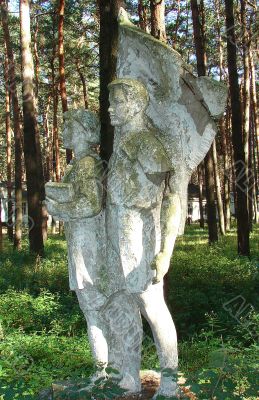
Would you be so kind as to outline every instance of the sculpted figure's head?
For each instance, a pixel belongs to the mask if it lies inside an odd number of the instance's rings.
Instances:
[[[120,78],[122,79],[117,79],[111,82],[108,86],[110,93],[109,99],[110,105],[109,110],[111,121],[112,126],[122,126],[128,123],[136,115],[144,112],[148,105],[149,100],[149,96],[147,91],[144,85],[139,81],[134,79],[126,78]]]
[[[76,154],[85,152],[90,146],[95,144],[99,144],[100,140],[100,125],[99,120],[96,114],[90,111],[83,109],[79,109],[77,110],[71,110],[64,113],[63,144],[65,148],[72,149]]]

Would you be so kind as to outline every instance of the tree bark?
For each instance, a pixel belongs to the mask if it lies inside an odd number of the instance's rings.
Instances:
[[[172,35],[172,47],[177,50],[177,39],[178,31],[180,24],[181,8],[181,4],[180,0],[177,0],[177,16],[175,24],[175,27],[174,31]]]
[[[200,220],[200,226],[203,230],[205,226],[204,221],[204,216],[203,199],[203,174],[202,172],[203,166],[202,162],[197,168],[198,172],[199,190],[199,202]]]
[[[214,140],[212,145],[213,153],[213,162],[215,181],[216,193],[217,199],[217,203],[218,215],[220,231],[222,235],[225,235],[225,224],[223,206],[222,198],[221,193],[221,187],[219,173],[218,169],[217,152],[216,145],[216,141]]]
[[[59,0],[59,5],[58,12],[59,16],[58,29],[58,44],[59,66],[59,73],[60,93],[61,97],[62,109],[63,113],[67,111],[68,111],[68,105],[66,87],[65,71],[64,48],[64,18],[65,4],[65,0]],[[69,163],[72,158],[72,150],[68,149],[66,149],[66,160],[68,165]]]
[[[225,231],[229,231],[230,229],[231,216],[230,207],[230,189],[229,175],[228,177],[229,171],[228,146],[227,139],[227,135],[226,130],[224,124],[224,115],[219,122],[219,132],[220,130],[222,148],[224,169],[224,205],[223,209],[224,215],[224,221]],[[224,60],[223,53],[223,48],[221,32],[220,16],[221,14],[221,4],[219,0],[214,0],[214,4],[216,13],[216,17],[217,21],[216,27],[218,38],[219,65],[220,81],[223,81],[224,72],[223,61]],[[222,234],[223,228],[221,221],[220,210],[219,215],[220,229]],[[221,182],[217,182],[218,179],[215,172],[216,186],[217,188],[220,183]],[[222,199],[218,198],[219,194],[217,191],[218,202],[217,200],[218,208],[221,200],[222,203]]]
[[[258,174],[259,152],[259,136],[258,129],[259,123],[257,103],[256,89],[255,68],[254,64],[253,55],[250,46],[249,51],[249,64],[250,72],[251,80],[250,78],[251,88],[250,86],[251,100],[250,104],[251,112],[251,118],[253,126],[252,135],[252,149],[253,165],[254,183],[253,198],[255,217],[255,223],[259,223],[259,211],[257,201],[257,193],[259,193],[258,180]]]
[[[246,25],[246,0],[240,0],[241,8],[242,35],[243,60],[244,75],[243,94],[243,137],[244,152],[245,156],[246,174],[248,177],[249,151],[249,128],[250,106],[250,90],[249,67],[249,42],[248,33]]]
[[[13,243],[13,227],[12,192],[12,158],[11,133],[11,129],[10,106],[10,88],[9,83],[8,68],[9,68],[7,55],[5,56],[4,71],[5,78],[6,94],[6,115],[5,119],[6,131],[6,158],[7,162],[6,166],[7,170],[7,197],[8,201],[7,212],[7,229],[8,239]]]
[[[35,95],[36,103],[38,106],[38,102],[39,84],[39,77],[40,67],[38,49],[38,41],[39,23],[37,14],[35,18],[36,20],[36,21],[34,33],[34,50],[35,68]]]
[[[259,163],[259,120],[258,111],[257,113],[258,108],[256,90],[256,76],[253,55],[250,48],[249,57],[249,59],[251,75],[251,95],[252,113],[254,121],[254,126],[255,140],[254,145],[256,149],[255,151],[256,153],[256,157]]]
[[[143,2],[143,0],[139,0],[138,3],[138,8],[139,24],[140,28],[144,31],[148,33],[149,32],[148,28],[147,11],[147,4],[146,6]]]
[[[219,63],[220,81],[224,80],[223,79],[224,72],[223,67],[223,48],[221,32],[220,17],[220,1],[218,0],[214,0],[214,4],[216,13],[216,17],[217,21],[216,27],[218,38],[218,43],[219,59]]]
[[[44,189],[44,181],[40,147],[37,121],[35,115],[35,103],[33,83],[34,71],[31,47],[30,16],[29,0],[20,0],[20,15],[21,37],[22,67],[23,101],[24,142],[24,151],[26,171],[29,224],[29,233],[30,251],[39,255],[42,255],[44,251],[43,236],[43,226],[42,201],[45,196]]]
[[[209,234],[209,244],[218,240],[217,224],[216,215],[216,209],[214,187],[215,185],[214,180],[213,157],[213,151],[211,147],[204,160],[205,178],[206,190],[207,212],[207,218]],[[203,1],[201,1],[199,7],[197,0],[191,0],[191,5],[195,46],[197,63],[197,68],[198,76],[205,76],[207,71],[206,70],[206,56],[205,47],[204,24],[202,26],[201,19],[204,20],[204,12]]]
[[[10,35],[8,24],[8,11],[4,0],[0,0],[1,10],[1,14],[4,37],[7,52],[8,62],[8,78],[10,87],[10,91],[12,102],[13,125],[14,129],[15,149],[15,224],[14,247],[15,249],[20,250],[21,248],[22,232],[22,175],[23,171],[22,166],[22,136],[19,117],[20,113],[18,99],[16,84],[15,64]]]
[[[82,84],[83,94],[84,101],[84,105],[85,109],[88,109],[89,105],[88,102],[88,98],[87,89],[86,80],[83,73],[80,68],[79,64],[79,60],[77,59],[75,63],[76,64],[76,68]]]
[[[166,42],[167,41],[165,25],[165,4],[164,0],[150,0],[151,20],[151,35],[160,40],[164,42]]]
[[[234,154],[236,181],[235,180],[237,199],[237,225],[238,247],[238,254],[249,256],[250,252],[249,239],[249,226],[247,192],[247,177],[246,173],[244,148],[242,136],[242,124],[241,105],[238,79],[236,46],[234,13],[233,8],[233,0],[225,0],[226,28],[228,33],[227,40],[227,53],[229,77],[230,91],[232,114],[232,138]]]
[[[225,126],[224,123],[224,118],[222,117],[220,121],[220,128],[222,144],[223,159],[224,169],[224,208],[225,230],[229,232],[231,225],[231,221],[230,198],[230,173],[231,169],[230,166],[231,166],[229,158],[229,146],[227,133],[229,130],[229,120],[230,116],[229,114],[229,110],[228,108],[225,120]]]
[[[46,141],[46,152],[45,164],[46,162],[45,169],[45,177],[47,182],[51,180],[52,174],[52,135],[50,135],[49,123],[49,119],[48,117],[51,99],[51,95],[49,95],[46,107],[43,113],[43,123]]]
[[[60,163],[59,139],[58,130],[58,118],[57,114],[58,110],[58,94],[57,89],[58,88],[54,87],[53,100],[53,130],[52,134],[53,140],[53,159],[54,163],[53,164],[55,176],[56,181],[59,182],[61,178]]]
[[[113,150],[113,142],[114,130],[110,122],[110,117],[108,112],[109,104],[109,99],[108,84],[116,78],[117,48],[118,50],[118,24],[117,20],[120,7],[124,7],[124,2],[121,0],[99,0],[100,28],[99,50],[100,64],[100,95],[99,99],[100,105],[101,135],[101,156],[104,161],[108,163]]]

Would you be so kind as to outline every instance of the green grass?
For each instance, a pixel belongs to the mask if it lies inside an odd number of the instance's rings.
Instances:
[[[258,356],[258,300],[257,296],[259,256],[258,240],[259,230],[257,225],[251,237],[251,259],[236,256],[236,238],[233,230],[212,247],[207,244],[207,232],[194,225],[187,228],[186,234],[177,241],[169,275],[170,290],[169,300],[179,337],[180,370],[190,381],[193,390],[199,390],[198,399],[212,399],[214,394],[216,399],[225,398],[256,399],[256,383],[252,378],[255,374],[256,360]],[[36,259],[28,254],[26,242],[21,252],[13,252],[10,245],[5,241],[4,250],[0,255],[0,394],[11,390],[18,394],[17,384],[23,384],[26,391],[20,389],[20,394],[2,395],[2,399],[15,398],[37,398],[36,393],[54,381],[75,377],[85,378],[93,372],[93,362],[87,338],[85,322],[76,300],[74,293],[69,292],[66,253],[66,244],[64,238],[57,235],[49,238],[46,244],[46,253],[44,258]],[[159,368],[156,350],[147,328],[143,347],[142,368]],[[238,315],[237,310],[243,302],[243,312]],[[231,393],[220,398],[220,392]],[[230,302],[236,298],[236,302]]]

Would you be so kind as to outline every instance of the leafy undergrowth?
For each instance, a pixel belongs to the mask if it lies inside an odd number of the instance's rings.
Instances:
[[[207,232],[195,226],[188,227],[186,234],[177,241],[169,276],[169,302],[179,335],[180,375],[197,395],[197,399],[256,399],[256,390],[258,386],[256,369],[258,356],[258,299],[256,295],[258,282],[258,237],[259,229],[254,229],[251,242],[251,259],[236,256],[236,239],[233,231],[213,246],[207,245]],[[43,259],[35,259],[29,255],[25,247],[20,253],[13,252],[6,241],[5,250],[0,257],[0,398],[5,399],[36,399],[38,391],[55,381],[73,378],[86,379],[94,370],[93,363],[86,333],[85,322],[73,293],[69,292],[66,253],[66,244],[64,238],[57,235],[49,238],[46,245],[46,253]],[[160,369],[153,341],[147,327],[144,337],[142,368],[149,369]]]

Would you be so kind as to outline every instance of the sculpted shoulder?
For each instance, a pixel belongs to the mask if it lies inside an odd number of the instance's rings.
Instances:
[[[98,158],[88,155],[78,161],[76,168],[79,175],[84,175],[84,179],[94,178],[98,178],[99,177],[103,174],[103,170],[102,161]]]
[[[134,161],[138,161],[141,165],[145,173],[149,174],[166,172],[171,169],[170,162],[165,149],[161,143],[157,138],[153,132],[147,131],[143,131],[143,132],[131,134],[129,139],[125,142],[123,146],[123,150],[127,155],[130,160]]]

